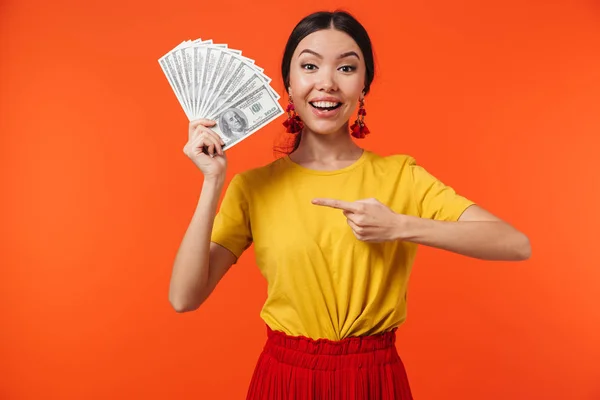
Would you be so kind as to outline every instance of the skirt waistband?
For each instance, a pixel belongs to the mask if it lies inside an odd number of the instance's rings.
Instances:
[[[350,337],[337,341],[326,339],[313,339],[301,336],[290,336],[282,332],[273,330],[267,326],[267,342],[263,352],[280,362],[294,366],[313,369],[332,370],[347,368],[359,368],[394,363],[400,361],[395,345],[396,337],[396,328],[388,332],[370,336]]]

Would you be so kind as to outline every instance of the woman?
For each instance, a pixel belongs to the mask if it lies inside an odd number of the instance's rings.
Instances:
[[[382,157],[360,148],[350,136],[363,137],[368,131],[364,123],[364,99],[375,74],[370,40],[364,28],[349,14],[320,12],[308,16],[297,25],[288,40],[282,63],[282,75],[290,98],[289,117],[285,124],[296,140],[291,153],[263,167],[234,175],[217,214],[217,204],[225,182],[226,160],[221,147],[224,143],[210,128],[215,122],[204,120],[191,122],[185,152],[205,175],[199,202],[175,260],[169,298],[177,312],[196,310],[247,247],[254,243],[257,264],[268,281],[268,297],[260,314],[267,326],[267,341],[250,384],[247,399],[412,399],[409,383],[395,347],[395,330],[405,319],[407,284],[418,244],[426,245],[485,260],[524,260],[530,256],[529,238],[442,183],[406,155]],[[358,120],[350,127],[351,115],[360,106]]]

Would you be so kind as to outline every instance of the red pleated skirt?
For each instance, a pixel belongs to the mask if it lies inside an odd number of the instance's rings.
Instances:
[[[387,333],[371,336],[346,338],[340,341],[333,341],[325,339],[314,340],[304,337],[290,336],[267,327],[267,342],[260,356],[249,387],[247,400],[409,400],[413,400],[406,372],[395,346],[395,330]]]

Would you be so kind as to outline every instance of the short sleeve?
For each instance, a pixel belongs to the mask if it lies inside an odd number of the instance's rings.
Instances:
[[[252,238],[249,211],[249,203],[243,180],[240,175],[235,175],[228,186],[224,196],[219,210],[215,218],[211,237],[211,241],[224,247],[233,253],[238,259],[244,251],[252,244]]]
[[[420,167],[413,158],[410,163],[411,175],[413,179],[413,184],[414,194],[420,216],[423,218],[447,221],[457,221],[465,210],[470,206],[476,203],[460,195],[451,187],[444,184],[421,166]]]

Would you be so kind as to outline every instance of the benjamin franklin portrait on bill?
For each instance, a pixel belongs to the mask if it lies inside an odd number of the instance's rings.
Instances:
[[[247,131],[248,126],[248,122],[246,117],[239,109],[235,108],[229,108],[222,112],[219,117],[218,123],[222,133],[230,139],[236,139],[241,137],[245,135]]]

